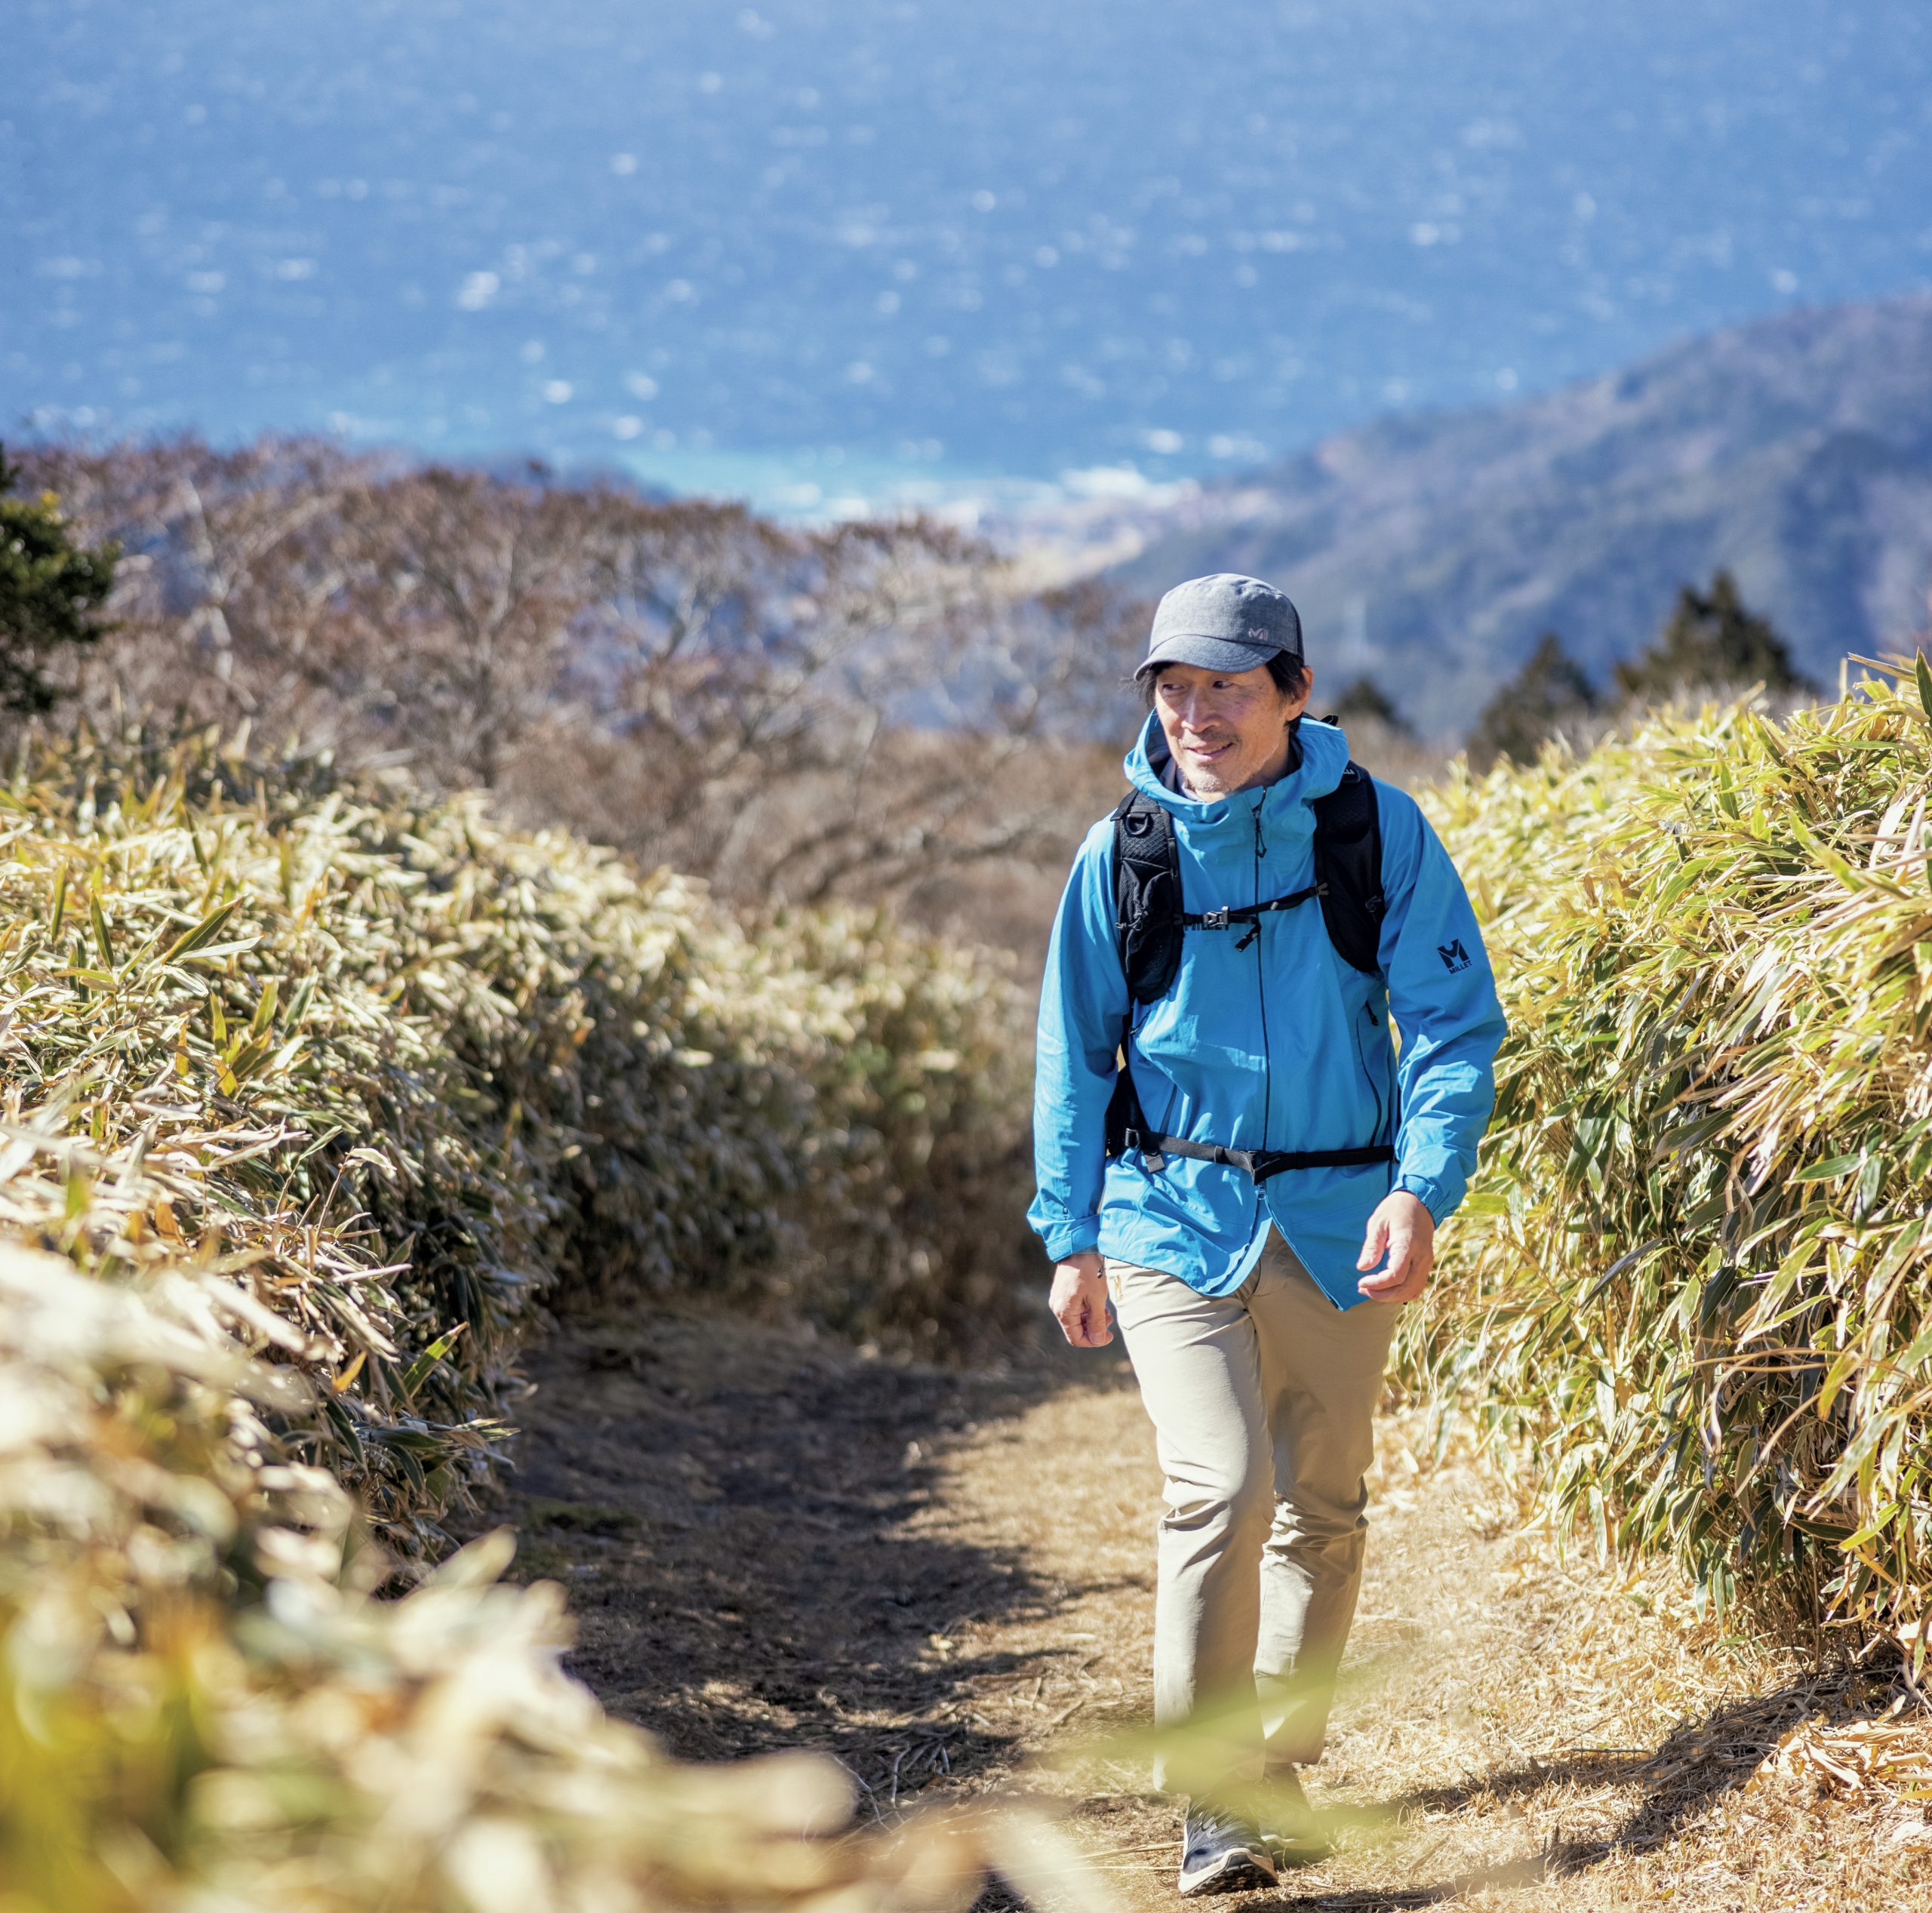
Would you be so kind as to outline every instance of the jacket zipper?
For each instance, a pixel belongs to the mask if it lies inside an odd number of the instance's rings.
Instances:
[[[1265,937],[1257,934],[1255,943],[1257,990],[1263,1059],[1264,1103],[1261,1149],[1268,1148],[1272,1115],[1272,1052],[1268,1035],[1265,982]],[[1261,825],[1261,803],[1257,800],[1252,814],[1254,826],[1253,900],[1257,905],[1261,903],[1260,865],[1267,853]],[[1260,1213],[1263,1198],[1260,1183],[1252,1185],[1255,1198],[1255,1217],[1251,1220],[1251,1235]],[[1256,928],[1259,932],[1263,920],[1257,919]]]
[[[1367,1038],[1359,1029],[1355,1034],[1358,1058],[1371,1089],[1377,1113],[1374,1140],[1380,1142],[1384,1124],[1384,1113],[1381,1096],[1367,1053]],[[1364,1005],[1364,1016],[1370,1028],[1377,1027],[1372,1002]],[[1386,1032],[1379,1034],[1378,1041],[1386,1043]]]

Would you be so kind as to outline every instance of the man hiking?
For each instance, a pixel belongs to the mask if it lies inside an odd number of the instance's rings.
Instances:
[[[1035,1226],[1056,1264],[1051,1305],[1070,1343],[1104,1346],[1118,1321],[1155,1432],[1165,1490],[1158,1535],[1154,1678],[1159,1787],[1186,1773],[1181,1893],[1274,1883],[1278,1859],[1324,1851],[1297,1770],[1318,1759],[1361,1574],[1373,1420],[1397,1312],[1428,1282],[1435,1228],[1460,1202],[1494,1101],[1494,1060],[1505,1026],[1473,912],[1451,859],[1412,798],[1352,766],[1341,730],[1303,716],[1312,688],[1295,606],[1262,581],[1223,574],[1180,584],[1160,601],[1138,680],[1150,714],[1125,765],[1131,794],[1081,845],[1056,920],[1038,1031]],[[1247,1813],[1257,1798],[1272,1803],[1265,1831]]]

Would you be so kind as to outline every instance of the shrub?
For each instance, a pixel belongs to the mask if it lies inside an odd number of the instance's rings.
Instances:
[[[1406,1326],[1403,1358],[1411,1380],[1458,1389],[1535,1456],[1555,1507],[1596,1525],[1609,1546],[1674,1552],[1720,1601],[1744,1592],[1764,1606],[1871,1629],[1913,1619],[1932,1567],[1927,1407],[1932,1402],[1932,679],[1920,664],[1917,697],[1871,682],[1841,701],[1774,723],[1744,704],[1658,719],[1580,759],[1553,746],[1531,767],[1452,778],[1432,803],[1484,919],[1511,1025],[1469,1229],[1454,1241],[1432,1309]]]
[[[110,543],[89,550],[77,548],[51,491],[31,500],[12,497],[20,476],[0,447],[0,711],[33,715],[51,709],[59,695],[42,669],[50,657],[91,644],[102,633],[98,611],[112,590],[119,550]]]
[[[1022,1813],[974,1811],[860,1835],[849,1777],[822,1755],[688,1767],[601,1711],[557,1665],[568,1636],[558,1589],[499,1585],[509,1536],[473,1543],[392,1601],[372,1598],[392,1564],[362,1523],[405,1551],[434,1549],[440,1516],[471,1494],[506,1429],[496,1410],[517,1345],[550,1296],[695,1284],[749,1298],[774,1290],[842,1324],[939,1339],[1003,1318],[1002,1213],[1019,1229],[1026,1051],[1018,998],[1000,971],[852,913],[804,913],[748,933],[677,878],[644,878],[570,838],[503,831],[478,799],[435,802],[402,784],[140,734],[32,747],[0,796],[0,1046],[7,1058],[0,1183],[0,1879],[20,1913],[151,1913],[271,1905],[294,1913],[494,1913],[494,1909],[964,1908],[987,1868],[1097,1906],[1064,1843]]]

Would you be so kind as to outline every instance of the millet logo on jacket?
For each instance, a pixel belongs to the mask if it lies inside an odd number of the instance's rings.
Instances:
[[[1448,971],[1454,974],[1469,968],[1471,959],[1461,940],[1459,937],[1446,946],[1437,946],[1437,951]]]

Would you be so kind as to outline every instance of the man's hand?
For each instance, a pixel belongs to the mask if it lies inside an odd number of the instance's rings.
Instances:
[[[1358,1270],[1378,1272],[1364,1275],[1358,1287],[1365,1298],[1407,1303],[1421,1295],[1432,1271],[1435,1221],[1424,1204],[1411,1192],[1395,1190],[1386,1197],[1370,1216]],[[1377,1269],[1386,1253],[1387,1267]]]
[[[1050,1307],[1069,1343],[1076,1347],[1100,1347],[1112,1341],[1103,1259],[1097,1250],[1078,1252],[1056,1265],[1050,1296]]]

